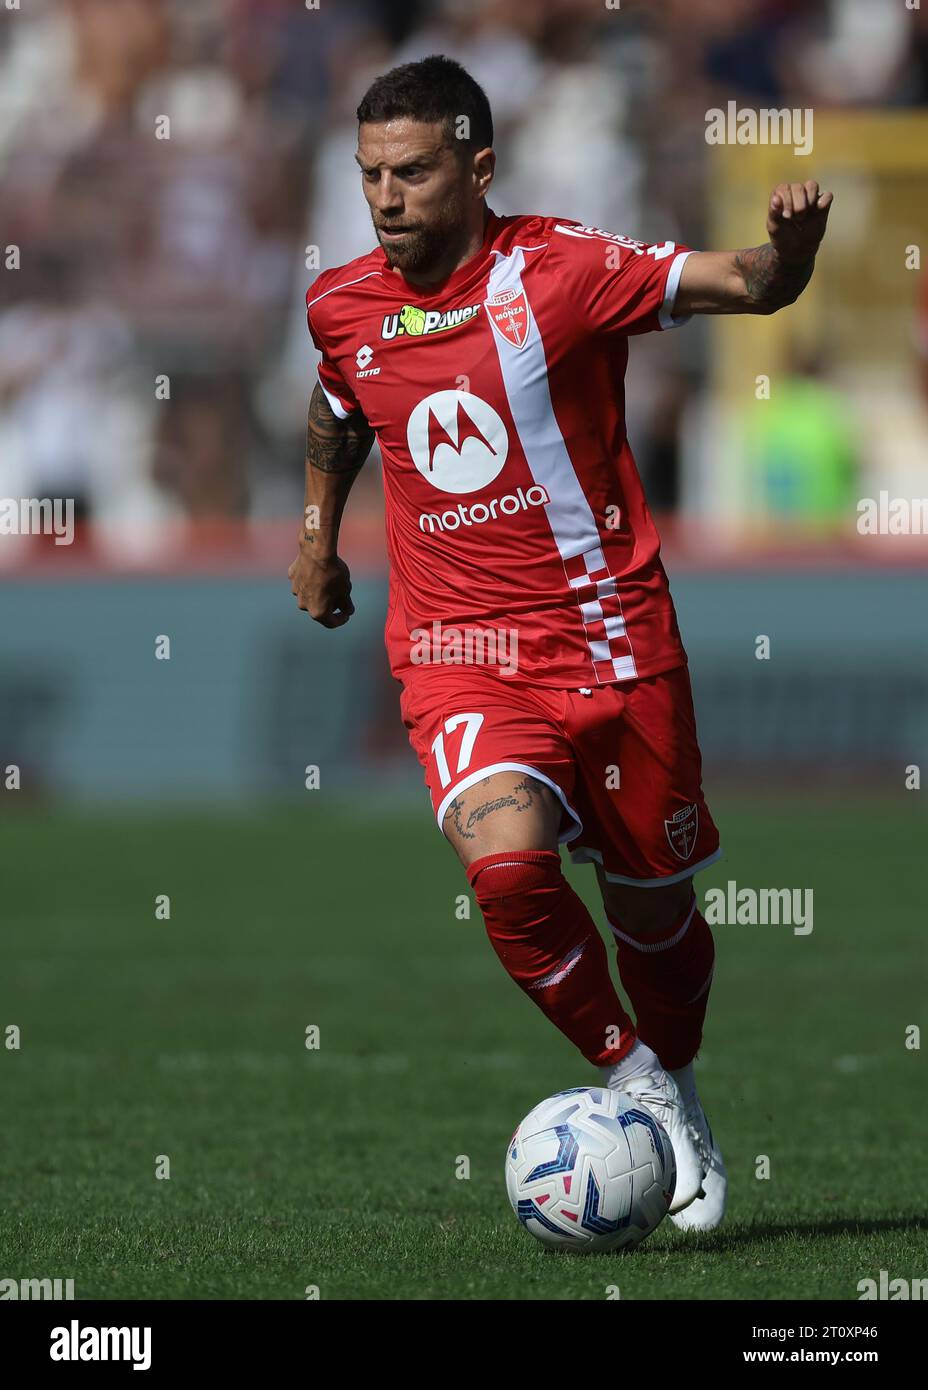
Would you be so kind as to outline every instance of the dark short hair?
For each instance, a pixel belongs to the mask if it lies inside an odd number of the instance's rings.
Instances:
[[[493,123],[489,102],[483,89],[459,63],[443,55],[432,55],[421,60],[397,66],[376,79],[365,94],[357,110],[358,123],[377,123],[403,117],[426,123],[442,122],[447,143],[454,151],[471,152],[493,145]],[[470,138],[466,140],[457,137],[456,123],[461,116],[468,117]]]

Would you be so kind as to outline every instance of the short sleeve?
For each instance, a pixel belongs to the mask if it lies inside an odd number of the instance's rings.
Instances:
[[[651,244],[590,227],[559,221],[553,225],[548,249],[560,284],[572,305],[584,317],[593,333],[630,335],[680,326],[692,316],[672,314],[684,262],[694,249],[670,240]]]
[[[337,365],[326,341],[325,332],[319,321],[323,318],[318,308],[320,300],[325,298],[324,291],[320,296],[314,286],[307,294],[307,324],[314,344],[321,355],[318,371],[319,380],[333,413],[340,419],[345,419],[353,412],[362,408]]]

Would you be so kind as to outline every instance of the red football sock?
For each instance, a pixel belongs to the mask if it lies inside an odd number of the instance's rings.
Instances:
[[[510,976],[593,1065],[611,1065],[625,1056],[637,1040],[634,1027],[620,1002],[610,976],[605,944],[586,908],[563,876],[559,854],[552,851],[516,851],[488,855],[472,863],[467,873],[483,915],[492,945]]]
[[[714,964],[714,944],[710,928],[698,910],[695,896],[683,915],[664,931],[645,937],[633,937],[609,919],[616,938],[617,957],[621,979],[635,1013],[639,1038],[656,1052],[666,1070],[676,1070],[691,1062],[699,1050]]]

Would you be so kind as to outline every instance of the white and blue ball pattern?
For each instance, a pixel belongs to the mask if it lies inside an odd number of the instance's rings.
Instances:
[[[616,1090],[580,1087],[556,1094],[535,1107],[518,1127],[508,1147],[505,1168],[507,1190],[513,1209],[526,1230],[546,1245],[583,1253],[632,1248],[648,1236],[666,1215],[676,1182],[676,1165],[669,1136],[654,1116],[632,1097]]]

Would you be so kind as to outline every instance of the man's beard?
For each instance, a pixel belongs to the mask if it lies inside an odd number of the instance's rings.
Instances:
[[[441,224],[428,226],[415,226],[404,236],[401,242],[379,241],[389,265],[403,272],[426,273],[433,271],[451,257],[456,240],[461,236],[462,210],[458,206],[445,204]]]

